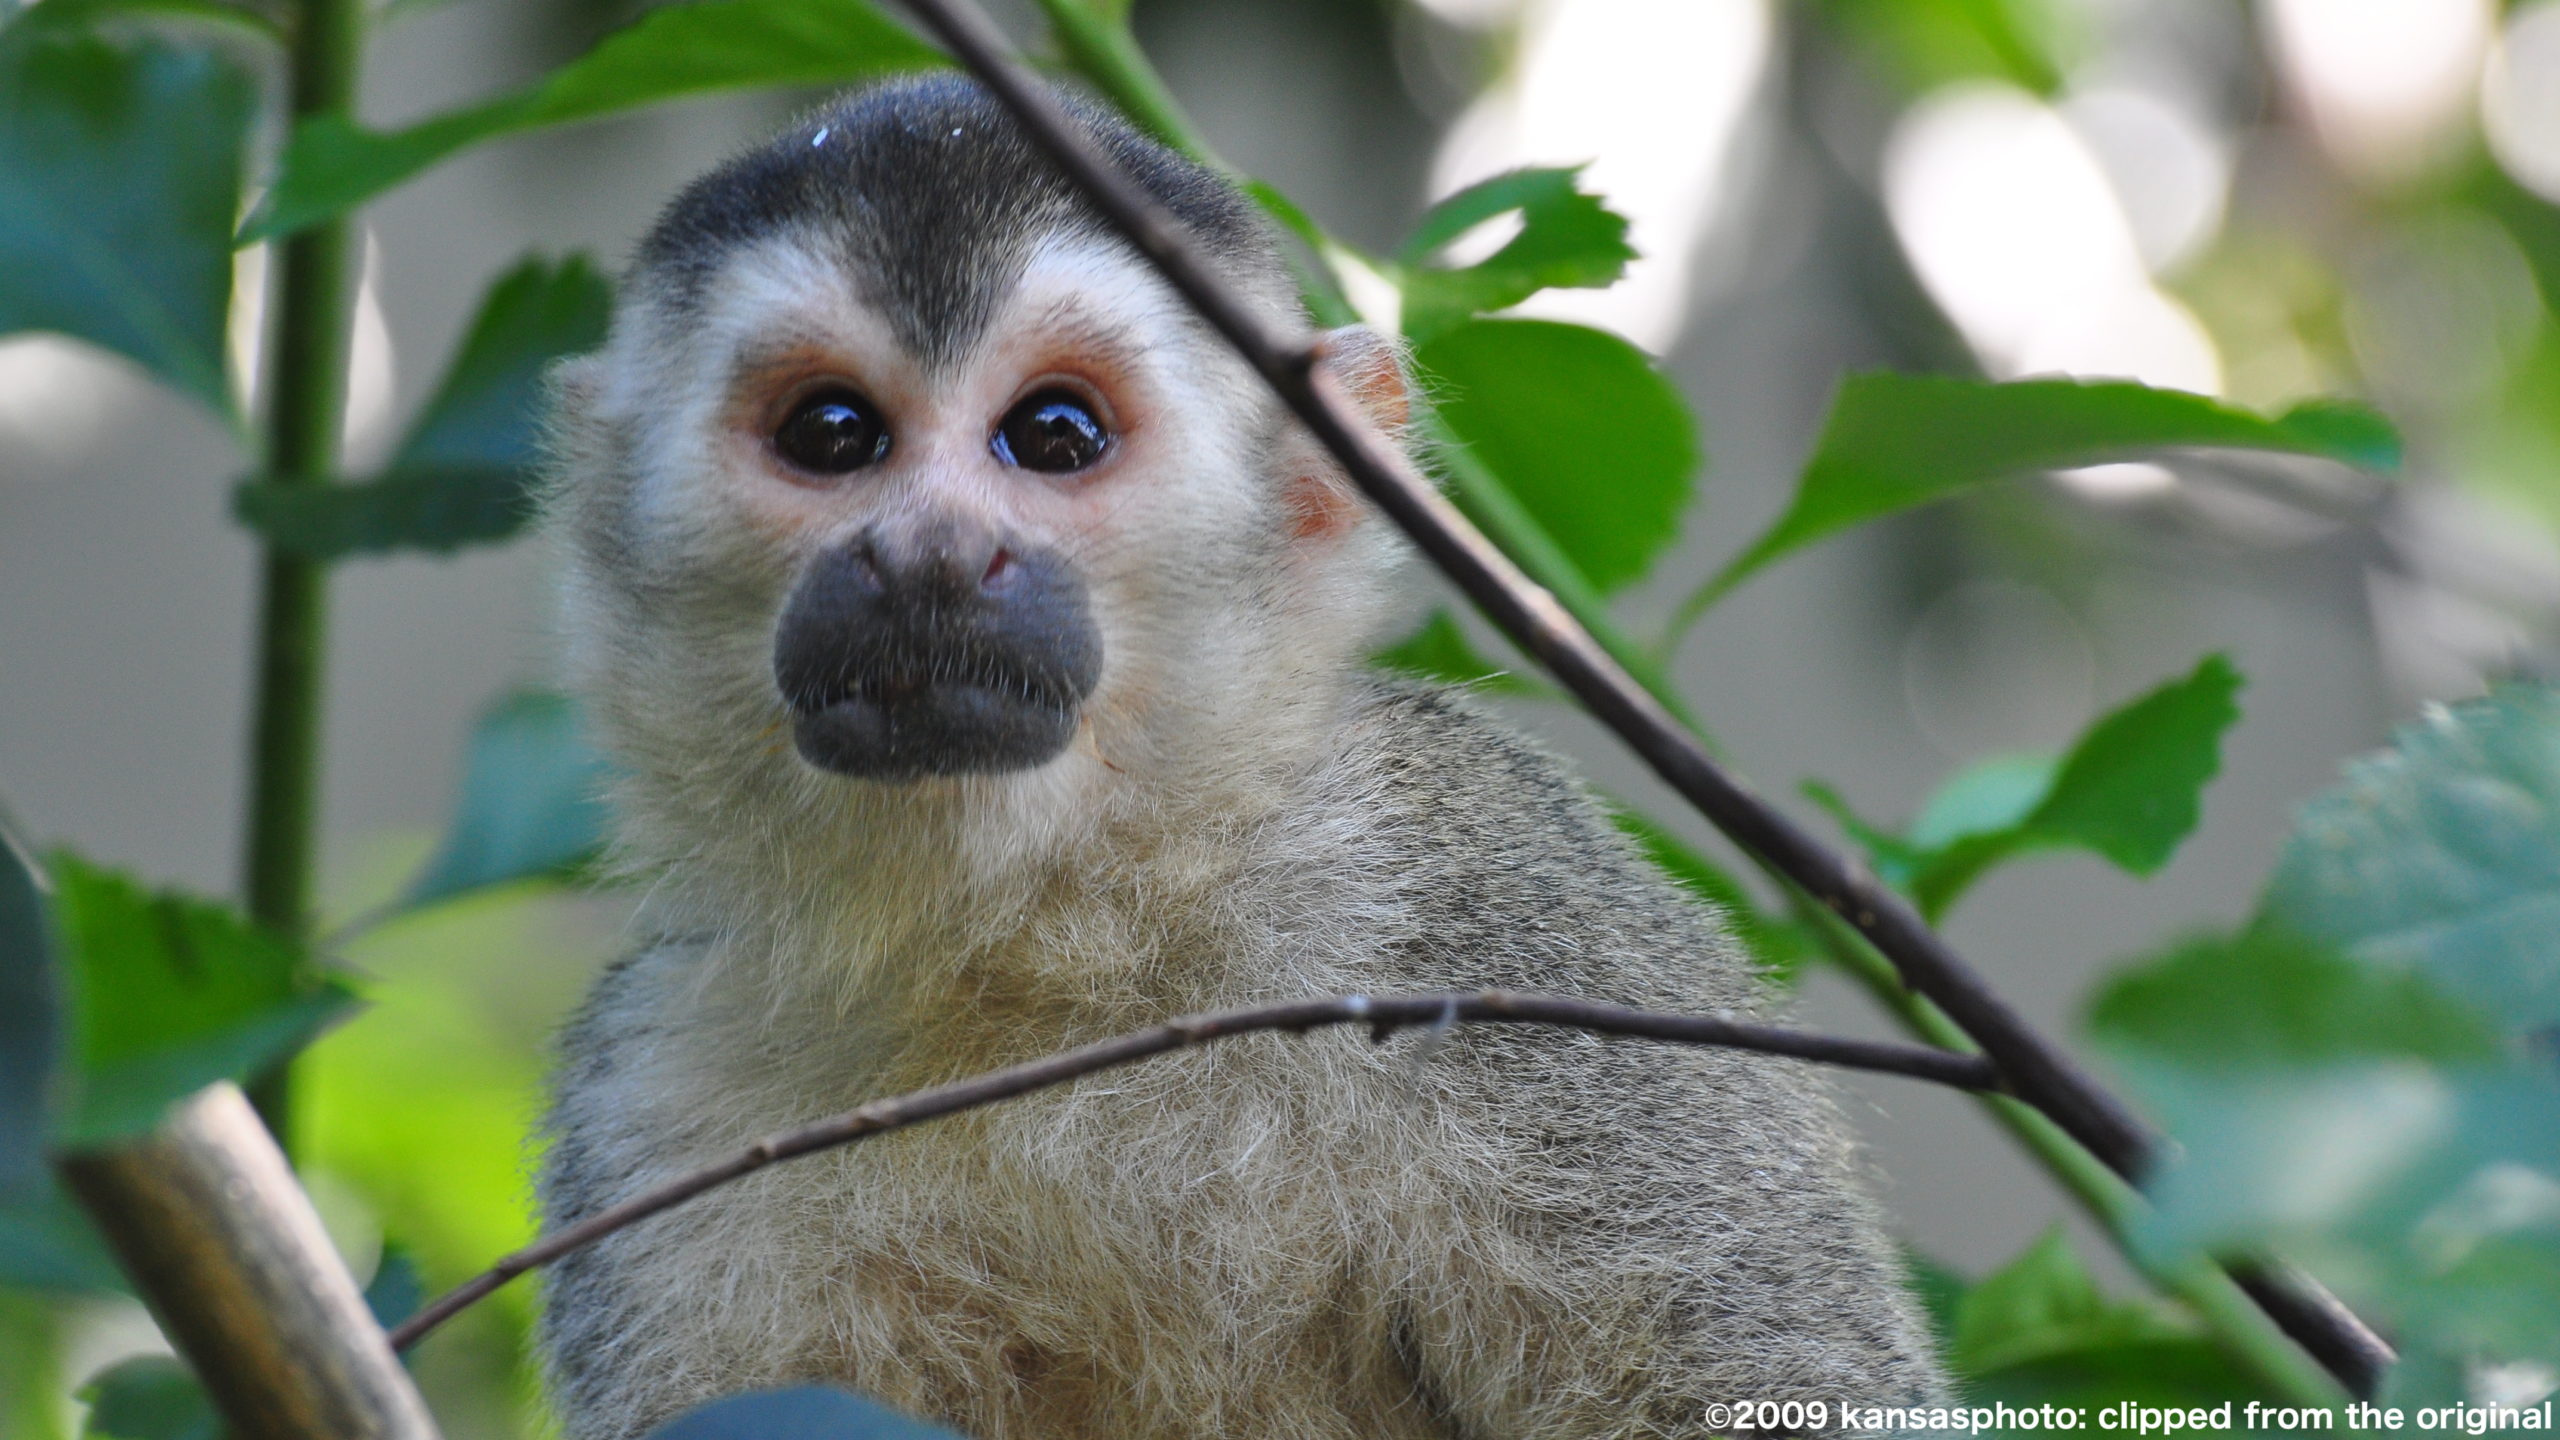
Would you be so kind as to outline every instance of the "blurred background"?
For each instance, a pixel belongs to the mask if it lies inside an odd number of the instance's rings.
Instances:
[[[2160,878],[2140,884],[2086,856],[2002,869],[1953,918],[1950,935],[2034,1019],[2068,1035],[2095,974],[2185,928],[2244,915],[2297,805],[2426,703],[2477,693],[2490,674],[2560,671],[2560,0],[1198,0],[1139,0],[1139,33],[1212,145],[1358,245],[1390,250],[1431,198],[1511,165],[1592,162],[1585,182],[1631,218],[1642,259],[1613,291],[1545,294],[1530,309],[1610,326],[1659,355],[1697,408],[1710,458],[1677,555],[1622,606],[1640,634],[1780,508],[1842,372],[1878,368],[2129,376],[2271,409],[2320,393],[2367,397],[2404,428],[2411,462],[2396,483],[2278,458],[2105,466],[2006,487],[1836,540],[1754,581],[1713,615],[1681,655],[1679,680],[1740,769],[1773,796],[1820,775],[1870,815],[1899,819],[1964,761],[2064,744],[2095,714],[2223,649],[2251,679],[2199,832]],[[253,584],[251,543],[226,514],[240,457],[212,420],[95,352],[41,336],[0,342],[0,786],[28,831],[168,883],[234,888]],[[525,1140],[549,1029],[617,941],[618,902],[521,894],[476,901],[371,934],[351,955],[377,1005],[314,1052],[300,1124],[340,1241],[368,1264],[389,1234],[443,1284],[528,1234]],[[370,209],[352,422],[355,463],[378,458],[449,352],[489,276],[527,252],[587,251],[616,266],[669,191],[808,100],[772,96],[691,103],[474,150]],[[357,914],[409,874],[447,818],[469,722],[499,692],[551,677],[550,585],[538,546],[349,566],[333,586],[326,814],[332,913]],[[1855,1104],[1887,1203],[1920,1250],[1978,1274],[2064,1218],[2068,1204],[1959,1098],[1876,1080]],[[370,52],[366,118],[398,123],[521,83],[638,12],[629,0],[401,0]],[[421,1366],[450,1435],[536,1434],[544,1423],[514,1355],[531,1298],[521,1288],[428,1350]],[[1606,789],[1650,800],[1649,782],[1599,729],[1559,705],[1513,706]],[[81,1300],[59,1333],[71,1375],[156,1343],[137,1306]],[[1808,1024],[1883,1035],[1864,997],[1816,973],[1800,1001]],[[259,303],[255,255],[245,257],[239,304]]]

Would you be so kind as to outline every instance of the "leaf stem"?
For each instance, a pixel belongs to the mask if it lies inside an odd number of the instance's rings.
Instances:
[[[326,566],[268,545],[263,554],[244,862],[245,903],[253,920],[297,942],[309,933],[316,828],[326,632]],[[352,284],[357,257],[352,222],[339,216],[283,241],[275,266],[278,307],[269,375],[264,472],[277,485],[316,486],[332,483],[339,459],[351,345]],[[351,113],[362,47],[364,0],[302,0],[291,44],[290,106],[294,120]],[[260,1114],[281,1141],[290,1133],[288,1068],[281,1064],[253,1079],[250,1089]]]

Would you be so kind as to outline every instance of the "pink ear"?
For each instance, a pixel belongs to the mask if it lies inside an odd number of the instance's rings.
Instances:
[[[1319,342],[1319,382],[1337,386],[1357,404],[1373,424],[1393,435],[1410,419],[1410,391],[1396,343],[1356,324],[1329,331]],[[1292,539],[1304,540],[1329,538],[1349,531],[1363,516],[1358,494],[1327,464],[1292,478],[1283,495],[1292,518]]]
[[[1375,425],[1390,432],[1400,430],[1410,418],[1410,393],[1402,361],[1396,344],[1362,325],[1339,327],[1323,336],[1319,346],[1321,368],[1357,402]]]

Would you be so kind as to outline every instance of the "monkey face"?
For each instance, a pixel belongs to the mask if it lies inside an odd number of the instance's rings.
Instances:
[[[1097,226],[982,96],[945,82],[914,82],[857,96],[690,187],[642,245],[604,351],[558,375],[551,524],[568,560],[571,633],[581,689],[626,772],[624,838],[696,855],[706,833],[792,846],[788,863],[937,828],[985,862],[1073,845],[1086,829],[1287,781],[1327,731],[1385,612],[1395,546],[1330,461],[1252,374],[1125,245]],[[1276,323],[1299,321],[1293,281],[1243,200],[1214,176],[1111,131]],[[1401,416],[1401,374],[1389,344],[1342,333],[1330,371],[1391,424]]]

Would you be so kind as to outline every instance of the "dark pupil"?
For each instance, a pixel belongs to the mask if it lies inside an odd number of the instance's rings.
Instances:
[[[1109,437],[1099,422],[1082,403],[1062,395],[1039,395],[1016,407],[1006,418],[998,436],[999,449],[1011,462],[1031,470],[1053,472],[1077,470],[1093,463],[1101,454]]]
[[[848,393],[833,392],[810,398],[791,413],[775,435],[775,447],[788,461],[802,469],[821,474],[840,474],[868,465],[881,457],[887,449],[887,433],[866,402]]]

